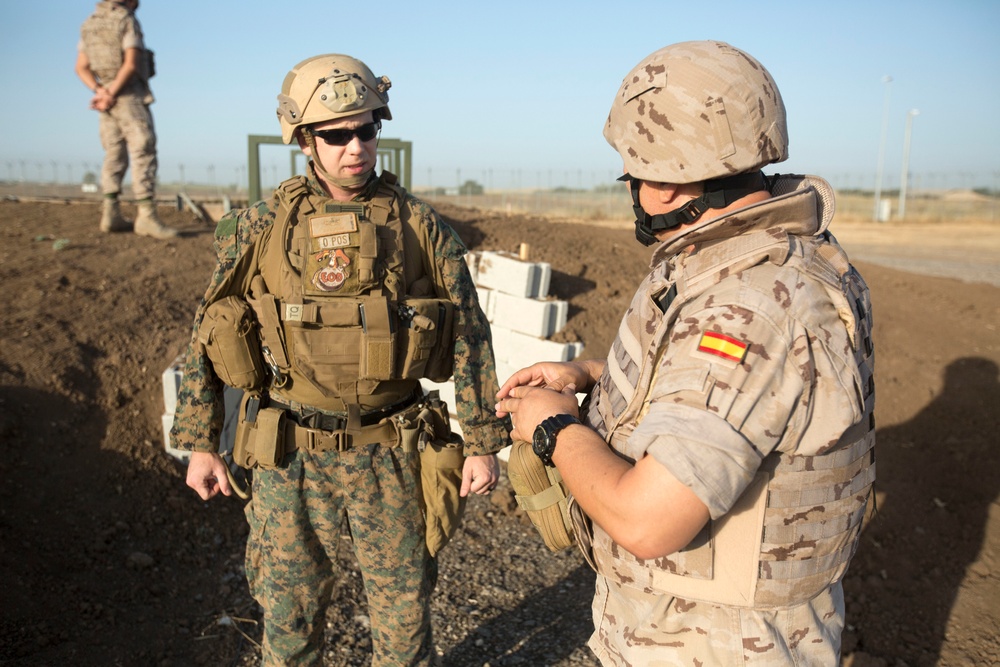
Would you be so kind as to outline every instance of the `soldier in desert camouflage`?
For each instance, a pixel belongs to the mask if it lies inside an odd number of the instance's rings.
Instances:
[[[408,194],[388,171],[375,172],[381,122],[392,118],[388,106],[389,78],[375,76],[363,62],[341,54],[327,54],[302,61],[287,75],[277,100],[283,142],[296,141],[309,159],[307,174],[284,181],[271,198],[223,217],[216,230],[218,264],[195,320],[171,435],[175,447],[192,452],[186,481],[203,499],[234,492],[226,462],[216,453],[223,418],[222,383],[244,390],[233,452],[235,462],[253,470],[246,569],[251,591],[264,610],[264,665],[321,665],[326,612],[337,577],[335,552],[348,531],[363,576],[371,625],[374,666],[431,665],[434,661],[429,602],[436,578],[436,554],[455,528],[468,493],[489,494],[499,477],[495,453],[507,443],[506,428],[492,412],[497,384],[489,329],[464,259],[467,250],[455,233],[429,206]],[[448,408],[422,390],[419,379],[445,380],[453,373],[462,442],[450,434]]]
[[[101,185],[104,196],[100,229],[105,232],[130,231],[160,239],[170,239],[177,235],[176,230],[163,225],[156,212],[155,195],[157,166],[156,139],[150,105],[154,101],[148,82],[154,72],[152,54],[145,46],[140,25],[134,14],[140,4],[138,0],[100,0],[94,13],[82,25],[75,72],[94,94],[89,105],[100,114],[99,128],[101,143],[105,153],[101,177]],[[124,175],[131,159],[133,192],[137,202],[138,214],[134,224],[122,217],[118,200]]]
[[[512,375],[498,394],[497,415],[511,414],[514,439],[530,439],[543,462],[556,466],[568,486],[577,542],[597,572],[590,646],[604,665],[838,665],[845,614],[842,579],[857,546],[875,475],[872,318],[868,288],[827,229],[833,214],[833,192],[823,180],[808,176],[764,176],[761,167],[787,159],[785,110],[778,88],[765,68],[747,53],[719,41],[678,43],[650,54],[625,77],[605,125],[604,136],[621,155],[634,206],[638,241],[655,246],[650,271],[627,310],[606,360],[538,364]],[[590,392],[582,417],[575,396],[577,390]]]

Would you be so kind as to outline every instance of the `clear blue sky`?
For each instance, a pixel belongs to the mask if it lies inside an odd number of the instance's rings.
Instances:
[[[414,185],[452,185],[470,178],[494,186],[592,185],[620,174],[621,163],[600,132],[621,78],[645,55],[672,42],[718,38],[750,52],[770,70],[784,95],[791,137],[790,160],[773,170],[819,174],[841,187],[873,187],[877,163],[887,74],[891,76],[884,187],[898,187],[907,112],[914,109],[910,162],[911,187],[1000,186],[1000,2],[993,0],[792,3],[774,2],[554,2],[511,0],[500,3],[275,1],[243,0],[142,0],[138,15],[157,62],[153,110],[159,139],[160,181],[177,181],[183,164],[186,181],[230,183],[243,178],[248,134],[278,134],[274,100],[286,72],[301,59],[325,52],[350,53],[393,81],[389,102],[394,116],[382,135],[414,142]],[[0,178],[79,180],[86,164],[96,167],[101,159],[96,113],[88,109],[89,93],[73,72],[80,25],[95,5],[92,0],[4,0],[0,6],[0,84],[5,101],[0,107]],[[284,178],[289,158],[282,148],[264,149],[265,168]]]

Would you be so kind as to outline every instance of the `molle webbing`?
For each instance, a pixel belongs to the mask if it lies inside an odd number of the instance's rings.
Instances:
[[[251,293],[248,297],[248,301],[253,308],[258,320],[262,342],[269,351],[280,370],[287,371],[290,365],[285,352],[285,345],[281,322],[280,301],[275,295],[266,293],[262,277],[258,275],[253,278],[251,285]]]
[[[593,525],[592,552],[600,573],[621,585],[653,593],[719,604],[760,609],[789,607],[807,601],[843,576],[856,548],[875,478],[873,350],[871,340],[870,302],[866,286],[835,244],[819,244],[817,256],[808,269],[825,288],[848,333],[858,374],[853,383],[858,393],[856,422],[819,454],[810,456],[771,453],[730,512],[709,524],[707,530],[682,551],[655,559],[640,560],[612,540],[599,526]],[[618,452],[642,416],[654,376],[642,360],[654,358],[649,349],[663,343],[654,335],[628,324],[653,322],[661,313],[643,312],[640,305],[633,318],[624,320],[608,361],[608,371],[592,402],[591,420],[612,427],[608,438]],[[720,264],[704,274],[692,270],[675,278],[680,291],[656,329],[661,332],[685,301],[700,293],[718,282],[718,273],[731,268]],[[781,247],[776,254],[766,253],[776,263],[783,263]],[[699,377],[692,377],[693,384],[700,386]]]
[[[454,359],[451,345],[453,310],[448,299],[407,298],[407,286],[429,277],[432,251],[420,216],[401,209],[406,194],[385,171],[377,183],[369,184],[363,201],[336,202],[310,188],[305,178],[296,177],[280,185],[275,194],[275,222],[267,239],[256,247],[260,278],[254,281],[251,300],[258,317],[262,340],[273,353],[273,364],[288,381],[280,386],[283,397],[320,409],[346,409],[350,432],[359,428],[359,403],[369,406],[411,389],[414,382],[423,376],[436,378],[445,372],[441,358]]]

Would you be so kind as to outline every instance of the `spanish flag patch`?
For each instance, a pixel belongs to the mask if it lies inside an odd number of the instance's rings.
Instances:
[[[714,355],[738,363],[742,361],[746,353],[748,346],[747,344],[725,335],[714,332],[705,332],[702,337],[698,347],[698,351]]]

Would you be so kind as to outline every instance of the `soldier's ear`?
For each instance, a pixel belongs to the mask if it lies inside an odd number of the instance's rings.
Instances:
[[[312,158],[312,150],[304,139],[301,131],[295,131],[295,137],[300,148],[300,149],[307,158]]]

